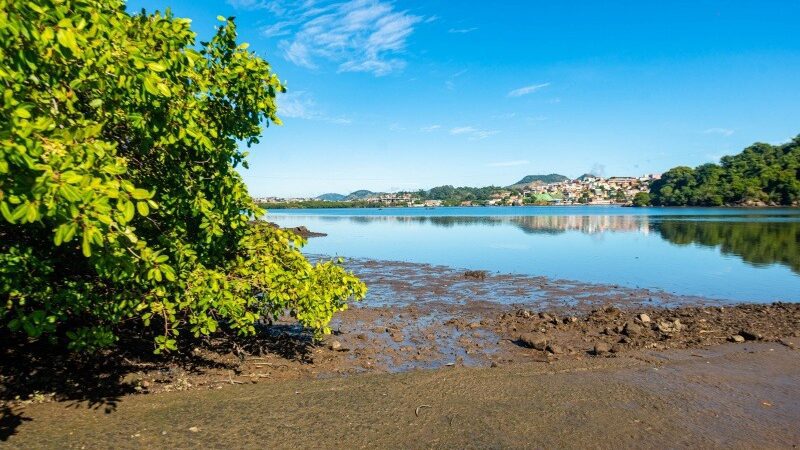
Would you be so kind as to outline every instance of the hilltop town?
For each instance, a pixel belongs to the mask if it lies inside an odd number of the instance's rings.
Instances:
[[[388,206],[411,207],[466,206],[579,205],[630,205],[638,193],[648,193],[651,183],[661,177],[657,174],[643,175],[638,177],[620,176],[605,177],[588,174],[572,179],[562,175],[551,174],[525,176],[521,181],[506,187],[491,186],[482,188],[441,186],[426,190],[383,193],[360,190],[348,195],[334,194],[326,194],[312,198],[256,197],[255,201],[273,208],[288,207],[333,207],[356,206],[367,207]]]

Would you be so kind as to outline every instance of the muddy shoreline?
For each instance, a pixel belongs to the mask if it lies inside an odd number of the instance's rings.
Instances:
[[[188,358],[168,359],[122,351],[104,356],[104,362],[88,362],[79,367],[63,356],[32,357],[21,350],[5,354],[0,383],[1,406],[7,416],[21,417],[44,404],[85,404],[114,411],[117,404],[133,397],[152,398],[154,402],[171,392],[190,397],[246,385],[264,385],[330,379],[345,381],[355,375],[416,372],[432,369],[476,368],[517,370],[521,367],[617,365],[630,360],[653,360],[680,352],[694,353],[723,348],[743,349],[755,345],[769,345],[797,359],[800,340],[800,305],[795,303],[737,304],[648,290],[517,275],[494,274],[419,264],[352,259],[345,264],[370,286],[368,298],[336,316],[332,326],[334,333],[318,344],[287,320],[263,328],[261,335],[236,345],[210,340],[195,347]],[[800,391],[800,376],[797,372],[791,387]],[[20,422],[13,433],[25,431],[25,422]]]

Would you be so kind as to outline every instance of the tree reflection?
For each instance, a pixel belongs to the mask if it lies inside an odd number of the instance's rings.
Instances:
[[[653,230],[658,232],[664,239],[674,244],[681,245],[695,244],[710,247],[719,247],[723,253],[737,256],[749,263],[757,266],[778,263],[789,267],[794,273],[800,273],[800,222],[785,221],[755,222],[729,221],[673,221],[669,220],[652,224]]]

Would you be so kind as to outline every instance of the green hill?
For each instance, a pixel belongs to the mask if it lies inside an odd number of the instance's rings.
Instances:
[[[335,193],[326,193],[316,197],[317,200],[328,201],[343,201],[346,197],[347,196],[341,194]]]
[[[681,166],[670,169],[651,185],[651,200],[653,205],[662,206],[711,206],[734,205],[755,206],[800,205],[800,134],[790,142],[782,145],[772,145],[764,143],[756,143],[736,155],[723,157],[718,165],[710,163],[693,168]]]
[[[359,190],[353,192],[346,196],[344,200],[348,201],[357,200],[362,200],[375,195],[380,194],[378,193],[367,190]]]
[[[557,174],[548,174],[546,175],[528,175],[524,177],[518,182],[513,184],[512,186],[525,185],[530,184],[536,182],[540,182],[543,184],[547,184],[561,182],[570,180],[571,179],[563,175]]]

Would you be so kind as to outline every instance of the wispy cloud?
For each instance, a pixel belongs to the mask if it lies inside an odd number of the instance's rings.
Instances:
[[[420,131],[425,132],[431,132],[441,128],[441,125],[435,124],[433,125],[432,125],[420,128]]]
[[[488,167],[511,167],[516,166],[527,165],[531,162],[527,160],[512,160],[514,161],[509,161],[495,162],[487,164]]]
[[[550,85],[552,83],[546,83],[531,85],[512,90],[506,95],[509,97],[518,97],[530,94],[542,89]]]
[[[333,62],[341,72],[367,72],[379,76],[403,69],[407,62],[401,57],[406,48],[406,41],[413,32],[415,25],[425,20],[424,17],[413,15],[405,11],[396,11],[392,2],[378,0],[349,0],[338,3],[319,4],[311,0],[264,1],[260,0],[227,0],[235,7],[245,9],[268,9],[279,21],[261,30],[263,35],[270,37],[285,36],[278,44],[286,59],[299,66],[310,68],[318,68],[322,61]]]
[[[463,126],[461,127],[455,127],[450,129],[450,135],[466,135],[469,139],[474,140],[484,139],[500,132],[493,130],[484,130],[475,128],[471,126]]]
[[[472,27],[468,28],[450,28],[447,33],[460,34],[464,34],[472,32],[478,30],[478,28],[476,27]]]
[[[332,117],[320,112],[313,97],[310,93],[303,91],[291,92],[279,95],[277,100],[278,104],[278,113],[280,117],[322,121],[337,124],[347,125],[352,123],[352,120],[344,117]]]
[[[715,134],[725,136],[727,137],[732,135],[735,131],[731,129],[723,128],[709,128],[704,131],[705,134]]]

